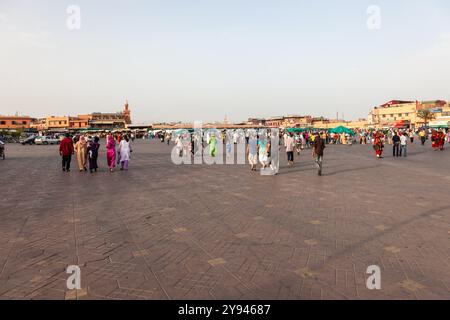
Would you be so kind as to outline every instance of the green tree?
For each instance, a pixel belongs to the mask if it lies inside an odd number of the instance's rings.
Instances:
[[[428,126],[429,122],[435,119],[436,117],[436,115],[428,109],[423,109],[418,111],[417,116],[422,119],[425,124],[425,126]]]

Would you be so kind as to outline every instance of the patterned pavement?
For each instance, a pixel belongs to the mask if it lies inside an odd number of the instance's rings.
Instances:
[[[251,172],[247,166],[174,166],[170,160],[171,147],[158,142],[136,141],[129,171],[110,174],[105,169],[106,158],[103,143],[100,161],[102,169],[98,174],[78,173],[72,160],[73,172],[62,173],[56,146],[7,145],[7,160],[0,162],[1,191],[0,212],[0,299],[450,299],[450,151],[432,152],[430,147],[410,146],[408,159],[393,159],[389,152],[384,160],[376,160],[370,146],[331,146],[325,150],[324,177],[317,176],[309,150],[304,152],[294,167],[286,168],[284,154],[280,175],[271,178]],[[366,268],[377,264],[381,269],[382,290],[368,290]],[[68,290],[66,267],[77,264],[81,269],[81,290]]]

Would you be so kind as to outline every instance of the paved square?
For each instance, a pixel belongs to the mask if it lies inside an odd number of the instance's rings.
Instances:
[[[0,299],[417,299],[450,299],[450,151],[433,152],[430,147],[410,146],[408,159],[392,159],[388,150],[385,160],[376,159],[371,146],[330,146],[325,151],[324,176],[318,178],[309,151],[304,152],[294,167],[283,167],[277,177],[264,176],[251,172],[247,166],[174,166],[170,160],[171,147],[159,142],[136,141],[130,171],[110,173],[105,171],[106,159],[103,141],[100,156],[101,171],[97,174],[77,173],[75,160],[70,174],[61,172],[57,146],[33,146],[7,145],[7,160],[0,162],[1,191],[0,202]],[[81,290],[68,291],[66,267],[77,264],[81,269]],[[366,269],[370,264],[381,267],[381,290],[368,290]]]

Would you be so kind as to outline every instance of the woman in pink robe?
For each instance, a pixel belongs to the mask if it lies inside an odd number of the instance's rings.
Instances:
[[[113,172],[116,165],[116,144],[113,136],[108,134],[106,147],[107,149],[107,160],[108,168],[109,166],[111,172]]]

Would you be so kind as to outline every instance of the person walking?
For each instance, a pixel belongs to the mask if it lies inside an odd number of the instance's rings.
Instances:
[[[415,134],[414,130],[411,129],[409,133],[409,137],[412,145],[414,143],[415,135]]]
[[[216,157],[218,150],[218,143],[217,138],[215,133],[212,133],[209,140],[210,154],[211,157]]]
[[[444,150],[445,146],[446,135],[445,135],[444,131],[440,130],[439,131],[439,148],[442,152]]]
[[[225,135],[225,139],[224,140],[226,144],[226,154],[227,158],[230,158],[232,155],[232,151],[234,146],[233,143],[233,138],[234,140],[233,134],[231,130],[227,130]]]
[[[190,150],[191,148],[191,155],[194,156],[197,151],[195,147],[196,147],[196,145],[197,137],[195,133],[192,133],[190,136],[191,141],[190,142],[191,146]]]
[[[113,135],[108,135],[107,140],[106,149],[107,147],[107,162],[110,172],[113,172],[116,165],[115,160],[116,162],[116,144]]]
[[[182,137],[179,135],[178,135],[175,140],[176,149],[177,153],[178,156],[181,157],[183,156],[183,144]]]
[[[69,172],[70,172],[71,160],[71,158],[74,153],[74,146],[73,141],[70,137],[69,133],[65,133],[65,138],[61,141],[59,151],[62,158],[62,171]]]
[[[99,137],[97,136],[93,139],[94,140],[89,142],[88,149],[89,167],[90,173],[97,172],[98,168],[98,155],[100,146],[99,141]]]
[[[263,169],[264,169],[268,166],[270,162],[269,159],[269,155],[270,145],[266,136],[267,135],[261,135],[259,140],[258,142],[258,146],[259,160],[262,165]]]
[[[310,148],[310,134],[309,132],[305,132],[304,136],[306,148]]]
[[[300,135],[298,134],[296,135],[294,135],[295,144],[295,148],[297,152],[297,155],[300,156],[302,146],[301,143]]]
[[[393,157],[399,157],[401,155],[400,152],[400,138],[397,132],[395,132],[392,138],[393,146]]]
[[[426,141],[426,135],[425,130],[421,130],[419,133],[419,136],[421,141],[421,145],[424,146]]]
[[[128,167],[131,156],[131,152],[132,152],[131,146],[128,135],[125,135],[123,140],[120,142],[119,147],[121,170],[128,170]]]
[[[80,172],[85,171],[87,171],[87,144],[85,136],[81,136],[79,140],[76,144],[75,146],[75,150],[77,154],[77,159],[79,170]]]
[[[306,142],[305,133],[300,133],[301,151],[302,150],[306,149]]]
[[[0,135],[0,158],[4,160],[5,160],[5,142],[4,144],[3,139]]]
[[[360,132],[359,137],[360,137],[359,141],[360,139],[360,143],[361,145],[366,143],[364,141],[365,139],[365,137],[364,132]]]
[[[249,136],[247,147],[248,160],[251,167],[251,171],[255,171],[257,170],[258,156],[258,140],[256,136],[256,133],[251,133]]]
[[[316,134],[313,146],[313,159],[314,157],[318,168],[318,175],[320,176],[322,175],[323,161],[324,152],[325,146],[325,142],[318,132]]]
[[[392,145],[393,143],[393,135],[392,130],[389,130],[387,136],[388,140],[388,144]]]
[[[438,132],[434,130],[433,129],[431,139],[432,143],[432,147],[434,151],[438,151],[440,147],[440,137],[439,132]]]
[[[285,141],[285,144],[287,156],[288,165],[291,166],[294,164],[294,154],[295,142],[292,131],[286,136],[284,143]]]
[[[405,132],[401,134],[400,139],[400,156],[407,157],[407,148],[408,140],[407,133]]]

